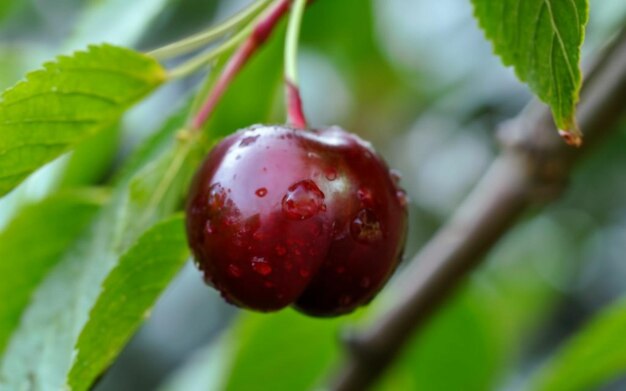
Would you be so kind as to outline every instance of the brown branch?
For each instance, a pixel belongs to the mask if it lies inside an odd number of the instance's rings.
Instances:
[[[397,302],[368,329],[349,338],[347,361],[335,380],[332,389],[340,391],[365,390],[373,384],[394,360],[412,334],[423,326],[473,269],[479,265],[488,251],[514,224],[518,217],[532,205],[546,203],[561,194],[573,165],[590,146],[598,142],[614,129],[626,110],[626,33],[622,33],[593,66],[587,76],[578,113],[578,121],[585,133],[585,147],[577,149],[566,146],[556,132],[549,110],[541,104],[533,103],[517,118],[504,126],[500,133],[504,149],[457,212],[409,264],[393,287],[398,293]]]

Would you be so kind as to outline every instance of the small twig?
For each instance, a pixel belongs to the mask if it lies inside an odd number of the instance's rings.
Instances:
[[[427,322],[471,271],[481,263],[485,254],[514,224],[517,218],[532,205],[549,201],[557,197],[564,188],[572,166],[590,146],[604,138],[616,125],[626,110],[626,33],[622,33],[613,46],[605,51],[587,76],[578,113],[579,124],[585,132],[585,148],[577,149],[566,146],[556,134],[549,110],[545,106],[534,103],[501,132],[504,150],[457,212],[411,262],[391,289],[396,289],[398,296],[394,305],[369,328],[348,340],[349,358],[333,383],[333,390],[348,391],[366,390],[378,379],[394,360],[412,334]]]
[[[252,30],[251,28],[246,28],[241,31],[218,46],[206,52],[194,57],[171,70],[168,73],[171,78],[180,78],[185,77],[203,68],[208,66],[219,57],[242,43],[250,34]]]

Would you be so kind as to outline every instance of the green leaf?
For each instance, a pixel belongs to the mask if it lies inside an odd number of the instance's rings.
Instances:
[[[28,304],[33,292],[44,277],[55,265],[65,250],[88,224],[103,201],[104,195],[97,191],[81,191],[54,195],[38,203],[27,206],[0,234],[0,306],[0,354],[4,351],[8,339],[19,322],[20,316]]]
[[[111,363],[147,315],[149,310],[155,303],[159,295],[167,286],[188,258],[188,251],[182,216],[178,215],[155,225],[140,238],[120,260],[118,265],[108,276],[103,285],[103,290],[91,312],[89,322],[85,325],[76,345],[78,354],[69,376],[68,382],[72,390],[87,390],[91,384]]]
[[[165,71],[155,60],[127,49],[107,45],[92,46],[85,52],[76,52],[71,57],[62,56],[55,62],[46,64],[44,69],[28,74],[27,80],[4,92],[0,104],[0,195],[6,194],[36,169],[71,149],[76,145],[94,135],[116,121],[126,109],[152,91],[166,79]]]
[[[585,29],[588,19],[588,0],[498,0],[472,0],[475,10],[475,15],[487,36],[493,43],[495,52],[501,57],[505,65],[513,66],[518,77],[527,84],[540,99],[551,106],[557,127],[576,136],[578,131],[575,119],[575,106],[578,100],[581,85],[580,50],[585,34]]]
[[[623,334],[626,329],[626,301],[622,300],[604,310],[565,344],[544,366],[533,378],[530,389],[540,391],[572,391],[598,389],[604,384],[626,373],[626,351]]]
[[[30,306],[23,314],[19,328],[13,333],[7,350],[0,365],[0,388],[16,389],[27,388],[63,389],[74,361],[76,344],[83,329],[88,322],[90,312],[102,293],[102,284],[136,240],[157,221],[175,211],[179,205],[170,205],[166,208],[161,208],[141,225],[129,225],[124,216],[134,218],[145,210],[128,210],[132,198],[128,183],[140,180],[138,175],[151,165],[150,161],[170,152],[176,144],[170,137],[166,145],[150,139],[140,155],[132,160],[133,169],[123,170],[127,173],[117,181],[112,202],[102,210],[92,226],[86,230],[75,246],[71,247],[38,288]],[[156,135],[172,134],[184,124],[180,121],[171,121]],[[168,189],[168,194],[177,194],[180,200],[186,189],[185,183]],[[90,372],[82,375],[81,382],[93,382],[95,378],[87,379]],[[131,334],[134,326],[131,322],[123,324]],[[131,289],[125,293],[128,298],[134,297],[135,291]],[[159,176],[155,173],[149,177]]]
[[[199,165],[203,156],[200,152],[204,150],[200,134],[189,135],[189,139],[179,142],[172,149],[168,150],[137,173],[129,182],[127,195],[124,206],[121,210],[121,218],[123,222],[123,226],[120,232],[135,232],[140,231],[171,211],[176,210],[183,202],[187,187],[196,169]],[[123,247],[128,245],[128,238],[120,238],[120,245]]]

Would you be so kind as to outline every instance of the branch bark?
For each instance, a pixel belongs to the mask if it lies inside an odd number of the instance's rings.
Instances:
[[[362,391],[371,386],[394,360],[413,333],[426,323],[471,271],[479,265],[488,251],[515,223],[518,217],[532,205],[544,204],[558,197],[565,188],[568,177],[574,164],[591,147],[613,130],[626,111],[626,33],[622,32],[591,67],[587,74],[578,111],[578,121],[585,133],[585,146],[579,150],[566,146],[555,130],[549,108],[534,101],[517,118],[503,125],[499,133],[503,146],[503,152],[494,162],[469,196],[454,215],[410,263],[391,289],[397,289],[398,295],[396,303],[369,328],[358,334],[352,334],[347,341],[348,357],[333,383],[333,391]]]

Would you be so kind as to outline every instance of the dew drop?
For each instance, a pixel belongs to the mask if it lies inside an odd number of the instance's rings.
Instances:
[[[364,243],[373,243],[382,239],[382,232],[379,220],[375,214],[371,209],[362,209],[356,216],[352,222],[350,228],[351,234],[355,240]]]
[[[346,270],[344,266],[339,266],[336,268],[336,272],[339,274],[343,274],[345,271]]]
[[[276,253],[280,256],[284,256],[287,252],[287,250],[284,246],[280,245],[276,245],[275,249]]]
[[[301,277],[306,278],[310,276],[310,270],[305,268],[303,268],[299,270],[299,273]]]
[[[224,224],[227,226],[233,226],[237,224],[238,222],[238,216],[232,214],[227,216],[224,219]]]
[[[216,210],[222,209],[225,205],[227,196],[225,189],[219,183],[215,183],[210,186],[209,191],[207,202],[208,205],[211,209]]]
[[[371,284],[371,282],[370,278],[366,277],[363,277],[360,282],[360,286],[363,288],[369,288]]]
[[[304,220],[312,217],[318,213],[324,204],[324,194],[312,180],[304,180],[294,184],[289,188],[282,201],[282,210],[288,218],[296,220]]]
[[[256,142],[260,135],[256,135],[258,136],[252,136],[246,137],[239,143],[240,147],[245,147],[250,145]]]
[[[409,198],[405,190],[400,189],[396,192],[396,196],[400,204],[403,208],[407,206],[409,203]]]
[[[228,272],[232,277],[237,278],[241,277],[242,273],[241,269],[237,266],[233,264],[229,264],[228,267]]]
[[[210,235],[214,233],[215,231],[212,223],[211,220],[207,220],[206,224],[205,225],[205,230],[206,234]]]
[[[288,261],[287,260],[284,264],[285,269],[288,271],[292,270],[293,266],[294,265],[290,262]]]
[[[264,286],[269,289],[269,288],[273,288],[274,286],[275,285],[271,282],[269,281],[265,281],[267,282],[264,282]]]
[[[263,276],[266,276],[272,273],[272,268],[268,263],[263,257],[253,257],[252,260],[252,267],[254,271]]]
[[[261,197],[261,198],[266,196],[268,192],[266,188],[260,188],[256,190],[255,194],[259,197]]]
[[[389,174],[394,183],[397,185],[399,184],[402,178],[402,177],[401,173],[398,170],[392,169],[389,172]]]
[[[333,168],[332,168],[326,171],[326,179],[330,180],[328,181],[333,181],[337,179],[337,171]]]
[[[357,196],[363,205],[368,207],[373,206],[373,196],[371,190],[365,187],[362,187],[357,190]]]

